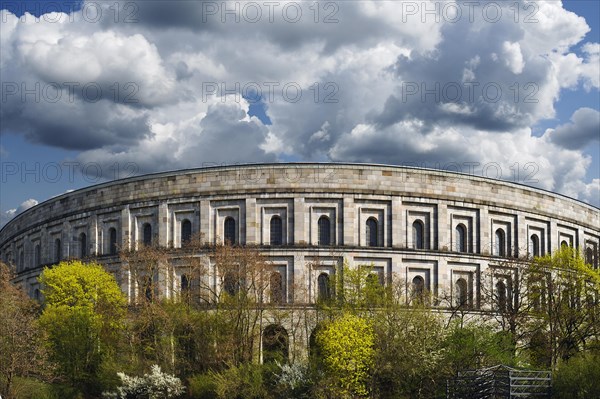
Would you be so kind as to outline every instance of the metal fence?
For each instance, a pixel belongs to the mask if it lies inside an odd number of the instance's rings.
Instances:
[[[520,370],[501,365],[483,369],[466,371],[458,373],[457,377],[447,381],[446,395],[447,399],[501,399],[524,398],[551,398],[551,371]]]

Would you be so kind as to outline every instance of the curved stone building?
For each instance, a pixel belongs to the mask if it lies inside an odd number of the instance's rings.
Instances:
[[[224,239],[236,244],[257,245],[267,258],[278,278],[271,279],[284,304],[313,304],[344,260],[351,266],[368,264],[384,286],[397,278],[416,289],[429,290],[434,296],[444,293],[476,310],[481,304],[482,287],[486,284],[497,289],[510,285],[511,271],[501,266],[506,259],[551,253],[561,245],[570,245],[583,251],[587,261],[597,267],[600,242],[600,222],[599,209],[567,197],[518,184],[444,171],[391,166],[354,164],[263,164],[217,167],[161,173],[119,180],[82,189],[53,198],[18,215],[0,231],[0,258],[17,270],[16,282],[24,285],[33,298],[39,294],[37,278],[43,267],[64,259],[94,256],[114,273],[124,292],[134,301],[140,290],[120,264],[117,250],[151,242],[170,248],[173,258],[189,236],[200,234],[208,243],[217,243]],[[162,280],[161,296],[174,297],[187,284],[184,268],[175,265]],[[215,291],[218,279],[214,278]]]

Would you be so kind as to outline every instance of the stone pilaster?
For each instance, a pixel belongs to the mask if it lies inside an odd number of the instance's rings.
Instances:
[[[528,236],[527,225],[525,217],[521,213],[516,217],[517,223],[515,231],[517,232],[514,238],[513,246],[514,250],[513,252],[515,257],[526,257],[528,254],[528,247],[529,241]]]
[[[304,199],[303,197],[295,197],[294,200],[294,244],[300,245],[304,245],[308,244],[308,237],[305,216],[306,211]]]
[[[312,270],[309,269],[309,265],[305,260],[304,255],[300,253],[296,253],[293,258],[293,268],[294,280],[297,286],[293,293],[294,295],[293,299],[294,303],[309,303],[312,286],[311,288],[311,282]]]
[[[260,224],[257,220],[257,209],[256,198],[246,198],[245,203],[245,228],[242,229],[242,233],[245,232],[245,244],[249,245],[253,245],[258,243],[257,238],[257,234],[259,231]]]
[[[124,250],[128,250],[132,248],[132,244],[136,237],[131,230],[131,220],[129,207],[128,206],[121,209],[121,241],[120,245]],[[106,239],[107,240],[111,239],[108,236]]]
[[[40,236],[40,246],[41,244],[40,253],[40,260],[41,264],[45,264],[49,262],[50,256],[50,249],[49,240],[46,227],[42,227],[41,229]]]
[[[157,220],[158,236],[158,245],[162,247],[170,247],[172,243],[173,238],[171,236],[169,226],[170,226],[169,219],[168,210],[168,206],[166,202],[161,202],[158,207],[158,216]]]
[[[64,260],[69,258],[71,255],[71,247],[73,247],[74,241],[72,235],[72,231],[70,222],[66,221],[62,224],[61,237],[61,254],[60,259]],[[77,255],[74,252],[73,255]]]
[[[437,230],[438,244],[437,249],[442,250],[451,251],[451,241],[450,228],[451,230],[447,205],[444,203],[439,203],[437,211],[437,220],[433,222],[432,230],[435,229]],[[436,249],[436,246],[433,247]]]
[[[405,226],[402,215],[402,203],[400,198],[394,195],[391,202],[391,244],[393,248],[400,248],[406,245],[403,242],[403,223]]]
[[[355,240],[356,222],[357,216],[354,202],[354,198],[349,196],[344,196],[343,201],[343,209],[342,213],[343,217],[343,225],[342,227],[343,231],[343,235],[341,238],[341,242],[338,243],[339,245],[354,246],[358,244]]]
[[[547,240],[550,247],[546,249],[545,253],[552,253],[557,250],[560,246],[559,242],[558,231],[557,220],[553,218],[551,218],[550,223],[550,227]]]
[[[491,245],[491,219],[487,207],[482,206],[478,212],[478,216],[479,220],[474,222],[476,222],[475,229],[475,239],[474,252],[477,253],[487,255],[492,252]]]
[[[89,253],[92,256],[100,254],[101,252],[99,249],[99,240],[98,221],[97,214],[92,214],[89,219],[89,241],[88,245]]]
[[[577,231],[575,238],[574,246],[585,256],[585,244],[584,231],[582,228],[578,228]]]
[[[30,239],[29,240],[29,235],[25,234],[23,238],[23,252],[24,250],[23,259],[23,263],[21,266],[23,270],[29,269],[33,263],[33,250]]]
[[[211,231],[211,221],[213,217],[211,214],[210,205],[210,200],[200,200],[200,225],[199,232],[202,237],[203,241],[210,243],[214,243],[214,239],[213,235]]]

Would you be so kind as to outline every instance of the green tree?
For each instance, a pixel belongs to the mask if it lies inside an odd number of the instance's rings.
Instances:
[[[424,306],[416,306],[409,308],[390,304],[385,308],[373,319],[376,336],[376,352],[374,372],[374,386],[379,398],[414,398],[433,397],[440,381],[444,378],[443,362],[446,351],[442,344],[445,334],[443,320],[439,314]]]
[[[346,312],[339,318],[329,323],[322,329],[318,331],[316,340],[322,354],[322,359],[327,377],[325,381],[328,385],[326,391],[338,398],[367,397],[370,391],[370,382],[375,353],[374,346],[375,334],[371,323],[366,319]]]
[[[592,345],[596,345],[600,334],[600,303],[599,299],[600,285],[600,274],[585,263],[584,259],[574,248],[564,247],[553,254],[534,259],[530,269],[533,274],[543,276],[542,283],[540,290],[543,294],[537,314],[538,324],[535,329],[546,333],[552,355],[552,363],[555,368],[560,360],[565,361],[581,351],[585,351]]]
[[[215,387],[214,391],[219,399],[260,399],[269,397],[265,384],[264,377],[264,366],[251,363],[243,363],[245,364],[235,365],[220,372],[211,372],[210,375]]]
[[[269,278],[272,268],[265,257],[256,248],[225,245],[219,245],[214,248],[214,259],[218,277],[217,287],[206,287],[207,290],[212,290],[210,296],[213,300],[212,305],[222,335],[218,337],[220,357],[229,365],[238,365],[251,362],[255,354],[256,346],[260,339],[261,323],[264,311],[263,303],[268,302],[269,284]]]
[[[127,265],[128,271],[136,288],[134,297],[132,299],[133,304],[128,315],[126,332],[129,345],[129,363],[128,371],[137,374],[142,374],[155,364],[170,372],[175,372],[176,360],[174,354],[174,337],[173,333],[176,325],[170,317],[166,306],[170,300],[168,293],[164,291],[166,285],[165,280],[172,271],[168,249],[154,242],[148,245],[140,244],[125,245],[119,253],[122,262]]]
[[[582,352],[572,357],[567,361],[560,362],[558,368],[555,372],[553,378],[553,393],[557,398],[578,399],[596,398],[600,397],[600,352]]]
[[[45,299],[45,307],[39,321],[48,335],[51,359],[57,363],[60,374],[68,385],[89,395],[98,394],[102,390],[101,373],[101,366],[114,354],[125,311],[126,300],[113,276],[107,272],[98,264],[85,264],[80,261],[61,262],[53,268],[45,268],[40,278]]]
[[[385,306],[387,290],[380,280],[380,276],[375,271],[373,265],[358,265],[352,269],[344,260],[344,265],[337,284],[341,295],[340,296],[344,308],[354,311],[359,311],[372,310],[378,307]]]
[[[450,325],[445,337],[442,345],[445,350],[445,361],[451,376],[455,376],[459,371],[471,370],[494,366],[500,364],[511,366],[516,366],[512,340],[509,332],[504,331],[500,331],[492,325],[480,322],[472,322],[462,325],[458,322],[455,322]]]
[[[20,386],[18,378],[29,377],[51,377],[51,369],[47,359],[47,352],[44,347],[45,337],[38,324],[39,305],[18,288],[10,283],[11,275],[9,268],[4,264],[0,262],[0,313],[1,317],[0,328],[0,394],[7,399],[20,397],[25,387]]]
[[[172,325],[173,347],[175,362],[175,371],[179,377],[188,377],[194,374],[204,373],[211,369],[222,367],[218,351],[218,341],[222,337],[223,323],[215,313],[202,309],[191,308],[180,302],[168,302],[162,304],[168,321]]]

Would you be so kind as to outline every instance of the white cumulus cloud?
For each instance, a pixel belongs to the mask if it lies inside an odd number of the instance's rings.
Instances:
[[[0,215],[0,227],[4,226],[7,223],[12,219],[19,214],[32,207],[38,204],[38,201],[31,198],[21,203],[17,208],[7,210]]]
[[[560,1],[537,1],[534,15],[527,13],[526,2],[520,2],[521,16],[515,23],[513,2],[498,2],[503,18],[490,22],[481,5],[454,3],[462,13],[444,13],[447,2],[438,2],[438,16],[424,11],[425,3],[387,2],[371,0],[327,3],[281,2],[270,20],[267,8],[258,21],[249,22],[241,2],[237,16],[207,15],[204,2],[172,1],[97,3],[104,11],[102,20],[92,23],[78,11],[55,22],[29,17],[24,21],[2,10],[0,45],[3,80],[17,84],[17,93],[10,94],[0,110],[2,133],[18,134],[32,142],[78,151],[77,160],[103,165],[136,163],[139,173],[200,166],[206,163],[260,162],[283,159],[442,164],[448,162],[498,163],[509,179],[511,165],[536,165],[535,180],[528,183],[591,201],[596,187],[585,177],[592,160],[581,150],[592,141],[599,110],[584,107],[539,138],[532,133],[532,126],[556,116],[555,106],[564,89],[598,90],[599,44],[582,42],[590,29],[584,18],[565,9]],[[20,85],[58,90],[59,100],[22,101]],[[271,124],[249,116],[250,100],[242,95],[258,92]],[[72,97],[65,82],[75,82],[81,87],[94,83],[103,93],[92,101],[81,89]],[[115,19],[111,7],[136,4],[135,23]],[[301,19],[292,23],[281,14],[285,5],[302,8]]]

